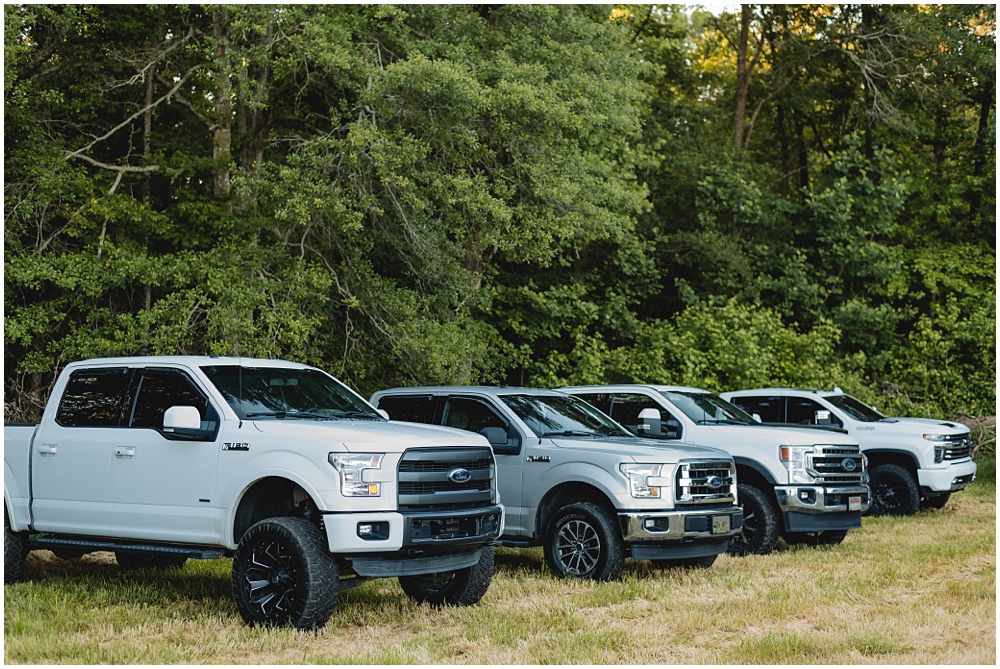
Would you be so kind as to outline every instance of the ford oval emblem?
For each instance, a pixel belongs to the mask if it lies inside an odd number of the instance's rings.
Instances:
[[[472,478],[472,474],[467,470],[463,468],[457,468],[448,472],[448,479],[455,483],[463,483],[467,482]]]
[[[857,467],[857,463],[854,459],[850,458],[845,458],[842,462],[842,466],[846,472],[853,472]]]
[[[724,481],[721,477],[713,475],[707,479],[706,484],[709,487],[715,489],[722,487]]]

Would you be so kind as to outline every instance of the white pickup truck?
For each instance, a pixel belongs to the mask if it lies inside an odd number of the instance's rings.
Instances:
[[[4,426],[4,583],[22,578],[29,549],[47,549],[67,558],[95,551],[113,551],[122,569],[179,567],[189,558],[233,557],[232,582],[237,608],[247,624],[317,628],[327,623],[341,590],[374,577],[397,577],[408,597],[433,604],[474,604],[485,594],[493,574],[493,542],[502,531],[503,511],[497,496],[494,458],[485,437],[457,430],[391,422],[350,389],[319,369],[286,361],[227,358],[162,356],[87,360],[67,365],[57,380],[39,426]]]
[[[732,457],[716,449],[680,444],[667,446],[635,437],[586,403],[560,392],[527,388],[450,386],[401,388],[380,391],[371,396],[372,403],[396,419],[456,427],[485,435],[493,447],[498,467],[498,485],[506,510],[506,526],[498,544],[515,547],[543,546],[546,562],[555,575],[604,581],[619,577],[626,557],[652,561],[657,566],[709,567],[724,550],[730,537],[742,528],[742,512],[736,504],[736,471]]]
[[[565,387],[560,390],[583,399],[610,416],[634,434],[674,445],[693,443],[723,449],[735,459],[739,482],[739,499],[744,511],[744,529],[729,541],[729,552],[734,555],[769,554],[781,536],[789,543],[834,544],[842,542],[849,529],[861,527],[861,513],[868,508],[870,495],[866,482],[865,462],[856,441],[842,434],[763,427],[748,414],[704,389],[680,386],[623,384],[619,385]]]
[[[919,507],[940,509],[948,502],[951,493],[963,489],[975,479],[977,467],[971,458],[972,442],[969,428],[961,423],[913,418],[890,418],[837,388],[831,391],[766,388],[722,393],[723,397],[752,413],[757,413],[766,423],[817,426],[842,432],[857,440],[869,461],[872,495],[871,514],[876,515],[912,515]]]

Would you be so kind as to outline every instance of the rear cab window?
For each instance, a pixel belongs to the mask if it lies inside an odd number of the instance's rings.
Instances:
[[[57,410],[56,423],[64,427],[117,427],[123,423],[126,392],[131,378],[131,370],[127,368],[78,369],[71,374]]]

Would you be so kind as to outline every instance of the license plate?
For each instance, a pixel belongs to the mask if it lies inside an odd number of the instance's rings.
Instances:
[[[849,499],[849,511],[856,511],[861,509],[861,496],[850,496]]]
[[[729,516],[714,516],[712,519],[712,534],[720,534],[729,532],[731,527],[731,520]]]

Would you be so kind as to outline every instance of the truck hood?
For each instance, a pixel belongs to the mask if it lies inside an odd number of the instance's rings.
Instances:
[[[371,452],[400,453],[410,448],[421,447],[489,446],[488,440],[481,435],[462,430],[401,421],[388,421],[348,420],[322,421],[286,420],[253,421],[254,426],[260,433],[297,439],[328,442],[340,445],[350,452]]]
[[[832,430],[758,425],[722,425],[710,427],[718,434],[724,434],[733,439],[742,439],[752,443],[765,443],[770,446],[779,445],[807,445],[820,444],[843,445],[858,445],[857,439],[841,432]]]
[[[732,459],[728,453],[718,449],[697,445],[636,438],[610,439],[555,437],[550,440],[556,447],[621,456],[630,456],[641,462],[652,462],[668,464],[676,464],[679,460],[694,459],[720,459],[728,461]]]
[[[870,423],[859,423],[859,429],[876,432],[880,434],[922,437],[923,434],[947,435],[956,435],[969,433],[970,429],[962,423],[929,419],[902,417],[904,418],[892,418]]]

